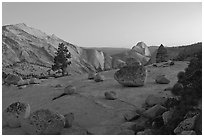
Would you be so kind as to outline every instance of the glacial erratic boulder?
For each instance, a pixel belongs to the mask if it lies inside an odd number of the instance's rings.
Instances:
[[[150,95],[146,98],[145,103],[145,104],[149,106],[153,106],[157,104],[164,105],[167,100],[167,98],[165,97],[154,95]]]
[[[72,125],[74,121],[74,113],[69,113],[64,115],[65,119],[65,128],[69,128],[73,126]]]
[[[15,74],[10,74],[5,78],[4,82],[8,84],[12,84],[17,85],[18,81],[22,80],[23,79],[19,76]]]
[[[159,84],[169,84],[170,83],[170,79],[169,81],[164,75],[160,75],[156,77],[155,82]]]
[[[36,78],[31,78],[29,82],[31,84],[40,84],[41,82],[42,81]]]
[[[160,105],[156,105],[152,107],[147,110],[143,113],[143,117],[144,116],[148,118],[154,118],[158,116],[163,114],[166,110],[166,108]]]
[[[108,91],[104,93],[106,99],[109,100],[113,100],[117,99],[117,95],[116,92],[112,91]]]
[[[28,117],[29,117],[30,113],[30,105],[26,103],[20,102],[15,102],[10,105],[4,110],[2,115],[3,127],[6,126],[8,126],[14,128],[20,127],[21,125],[22,120]]]
[[[96,75],[96,73],[94,72],[89,72],[88,75],[88,79],[92,80],[92,78],[93,80]]]
[[[17,84],[17,86],[22,86],[29,85],[29,80],[19,80]]]
[[[64,128],[65,124],[65,120],[64,116],[55,112],[51,111],[47,109],[41,109],[34,112],[26,119],[22,122],[22,126],[23,132],[24,130],[27,134],[34,135],[53,135],[60,134],[60,131]]]
[[[76,92],[76,87],[71,85],[67,85],[69,86],[65,87],[64,92],[64,94],[69,95],[75,94]]]
[[[94,78],[95,82],[101,82],[105,80],[105,77],[102,75],[98,73],[97,73],[95,77]]]
[[[139,59],[131,57],[130,57],[126,59],[126,65],[130,66],[134,65],[132,66],[138,66],[142,65]]]
[[[114,74],[114,79],[119,83],[124,86],[135,86],[135,87],[139,86],[143,86],[145,83],[146,77],[147,73],[146,75],[146,70],[144,66],[140,65],[141,66],[136,66],[132,65],[134,66],[125,66],[123,67]]]
[[[194,116],[194,117],[186,119],[179,124],[174,130],[175,135],[176,134],[179,134],[183,131],[188,131],[193,129],[195,124],[195,121],[197,116]]]
[[[127,121],[131,121],[136,119],[140,117],[140,115],[135,111],[131,111],[127,112],[123,115],[125,120]]]

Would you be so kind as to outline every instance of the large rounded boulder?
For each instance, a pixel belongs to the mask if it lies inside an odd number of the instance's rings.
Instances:
[[[114,74],[114,79],[120,83],[121,85],[126,86],[143,86],[145,82],[146,78],[146,70],[144,66],[142,65],[132,65],[128,66],[125,66],[119,70]]]
[[[3,126],[8,126],[14,128],[20,127],[21,125],[22,120],[28,117],[29,117],[30,113],[30,105],[22,102],[15,102],[13,103],[6,108],[3,112],[2,116]]]
[[[23,79],[19,76],[14,74],[10,74],[6,77],[5,82],[8,84],[12,84],[17,85],[18,81],[22,80]]]
[[[28,118],[23,121],[21,125],[23,130],[28,134],[35,135],[53,135],[60,134],[60,131],[64,128],[65,124],[65,120],[64,116],[55,112],[51,111],[47,109],[41,109],[32,113]]]

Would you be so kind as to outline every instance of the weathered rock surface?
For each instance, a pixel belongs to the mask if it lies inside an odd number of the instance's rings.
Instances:
[[[182,131],[191,130],[194,128],[195,122],[197,116],[194,116],[194,117],[186,119],[179,124],[174,130],[174,133],[177,134],[181,133]]]
[[[146,76],[146,71],[145,67],[141,65],[142,66],[126,66],[117,71],[114,75],[114,79],[120,83],[121,85],[126,86],[143,86],[145,84]]]
[[[22,80],[18,81],[17,85],[20,86],[29,85],[29,80]]]
[[[95,77],[94,78],[95,82],[101,82],[105,80],[105,77],[102,75],[98,73],[97,73]]]
[[[71,85],[67,85],[69,86],[65,87],[64,92],[66,95],[71,95],[75,93],[76,93],[76,87]]]
[[[129,111],[124,114],[124,119],[127,121],[131,121],[136,119],[140,117],[140,115],[135,111]]]
[[[146,105],[151,106],[153,106],[157,104],[164,105],[167,100],[167,98],[165,97],[160,96],[156,95],[149,95],[146,99],[145,101]]]
[[[17,85],[17,83],[21,80],[23,79],[19,76],[14,74],[10,74],[5,78],[4,82],[6,82],[8,84],[12,84]]]
[[[113,100],[117,99],[117,95],[116,92],[112,91],[108,91],[104,93],[106,99],[109,100]]]
[[[41,82],[42,81],[36,78],[31,78],[29,82],[31,84],[40,84]]]
[[[131,57],[130,57],[126,59],[126,65],[130,66],[133,65],[138,66],[142,65],[139,59]]]
[[[25,103],[20,102],[16,102],[14,103],[13,103],[6,108],[3,112],[2,117],[3,123],[3,127],[6,126],[12,127],[13,128],[20,127],[21,125],[22,120],[28,117],[29,117],[30,113],[30,105]]]
[[[167,111],[163,113],[162,116],[165,126],[172,117],[173,113],[173,112],[174,111]]]
[[[26,119],[22,122],[22,128],[27,134],[36,135],[51,135],[60,134],[61,130],[64,128],[65,124],[65,120],[64,116],[55,112],[53,112],[47,109],[41,109],[34,112]]]
[[[152,107],[147,110],[143,113],[143,115],[149,118],[154,118],[159,115],[163,114],[166,110],[166,108],[160,105],[156,105]]]
[[[74,114],[72,113],[68,113],[70,114],[66,114],[64,115],[65,119],[65,128],[69,128],[73,126],[72,125],[74,121]]]
[[[155,82],[159,84],[169,84],[170,83],[170,79],[169,81],[164,75],[160,75],[156,77]]]
[[[22,89],[23,89],[27,87],[26,85],[22,85],[24,86],[20,86],[17,88]]]
[[[88,75],[88,79],[90,79],[90,80],[95,78],[96,74],[95,72],[89,72]]]

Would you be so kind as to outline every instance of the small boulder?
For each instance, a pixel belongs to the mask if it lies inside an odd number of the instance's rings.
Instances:
[[[117,95],[116,92],[112,91],[108,91],[104,93],[106,99],[109,100],[113,100],[117,99]]]
[[[28,118],[23,121],[21,125],[23,130],[24,131],[28,134],[33,135],[53,135],[60,134],[61,130],[64,128],[65,124],[65,120],[64,116],[55,112],[51,111],[47,109],[41,109],[32,113]]]
[[[160,105],[156,105],[152,107],[147,110],[143,113],[144,116],[150,118],[154,118],[162,114],[166,111],[166,108]]]
[[[23,89],[27,87],[26,85],[22,85],[24,86],[20,86],[17,88],[22,89]]]
[[[72,126],[74,119],[74,114],[73,113],[69,113],[64,115],[65,119],[65,127],[63,128],[68,128],[72,127]]]
[[[31,78],[29,82],[31,84],[40,84],[41,82],[39,79],[35,78]]]
[[[169,84],[170,83],[170,79],[169,81],[164,75],[160,75],[156,77],[155,82],[159,84]]]
[[[125,66],[123,67],[114,74],[114,79],[119,83],[124,86],[136,86],[134,87],[143,86],[145,83],[146,77],[147,73],[145,67],[141,65],[139,66],[133,65],[129,65],[131,66]]]
[[[70,85],[66,87],[65,86],[64,93],[67,95],[71,95],[76,93],[76,87],[71,85]]]
[[[19,76],[14,74],[10,74],[5,78],[4,82],[8,84],[12,84],[17,85],[18,81],[22,80],[23,79]]]
[[[3,126],[8,126],[14,128],[20,127],[21,125],[22,120],[28,117],[29,117],[30,113],[30,105],[22,102],[16,102],[14,103],[13,103],[6,108],[3,112],[2,117],[3,122]]]
[[[131,121],[136,119],[140,117],[140,115],[135,111],[128,111],[130,112],[126,112],[124,115],[124,119],[127,121]]]
[[[20,86],[29,85],[29,80],[20,80],[19,82],[18,80],[17,86]]]
[[[196,135],[196,132],[192,130],[188,131],[183,131],[182,130],[181,135]]]
[[[150,95],[146,98],[145,102],[147,106],[153,106],[157,104],[164,105],[167,100],[167,98],[165,97],[153,95]]]
[[[154,120],[153,118],[152,124],[152,128],[157,129],[162,128],[160,127],[164,126],[164,122],[162,116],[160,116],[156,117]]]
[[[101,82],[105,80],[105,77],[102,75],[98,73],[97,73],[95,77],[94,78],[95,82]]]
[[[58,84],[54,86],[57,88],[62,87],[62,84]]]
[[[172,110],[168,111],[167,111],[162,114],[163,122],[164,120],[164,124],[165,126],[172,117],[173,113],[173,111]]]
[[[95,72],[90,72],[88,75],[88,79],[90,79],[91,80],[95,78],[96,74]]]
[[[141,131],[145,129],[149,119],[145,117],[141,116],[139,118],[134,121],[135,125],[134,130],[136,132]]]
[[[174,130],[174,133],[177,134],[181,133],[183,131],[188,130],[186,131],[191,130],[194,128],[195,122],[197,116],[194,116],[194,117],[186,119],[179,124]]]

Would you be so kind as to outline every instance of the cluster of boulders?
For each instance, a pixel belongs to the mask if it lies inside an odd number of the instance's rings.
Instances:
[[[15,85],[20,89],[24,88],[27,86],[25,85],[34,84],[40,84],[41,82],[41,80],[36,78],[26,79],[21,79],[23,78],[19,76],[14,74],[9,74],[4,78],[3,79],[4,83],[8,85]]]
[[[169,61],[158,63],[153,63],[152,66],[155,67],[169,67],[175,65],[174,61],[170,60],[167,60]]]
[[[6,126],[14,128],[20,127],[26,134],[37,135],[48,135],[61,134],[61,133],[64,128],[68,128],[72,127],[74,119],[74,114],[70,113],[63,115],[48,109],[41,109],[37,110],[32,113],[31,114],[31,109],[29,104],[21,102],[15,102],[8,106],[3,112],[3,118],[2,116],[3,123],[3,127],[7,127]]]
[[[105,80],[105,78],[102,74],[93,72],[89,72],[88,77],[89,80],[94,80],[96,82],[101,82]]]
[[[130,111],[129,111],[123,114],[125,122],[123,123],[119,126],[119,130],[116,130],[114,134],[121,134],[126,135],[130,134],[145,135],[167,134],[188,135],[196,135],[199,127],[197,125],[199,124],[198,120],[201,114],[201,112],[196,110],[188,112],[180,123],[178,123],[172,131],[171,133],[165,131],[168,130],[168,125],[171,121],[171,120],[174,116],[174,108],[169,108],[169,104],[174,100],[177,100],[174,98],[170,98],[162,96],[156,95],[150,95],[145,99],[145,104],[142,108]]]

